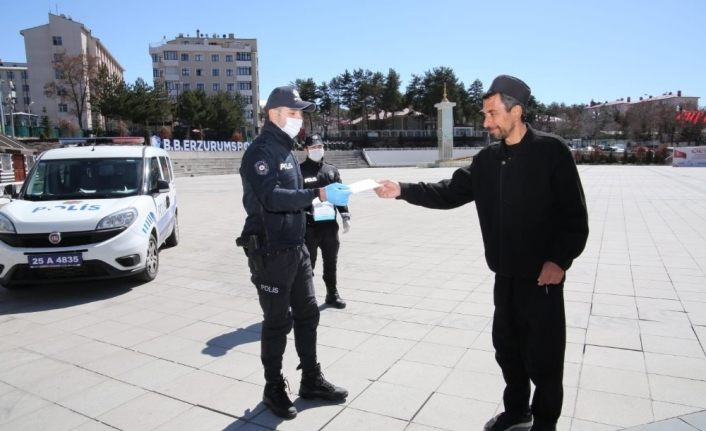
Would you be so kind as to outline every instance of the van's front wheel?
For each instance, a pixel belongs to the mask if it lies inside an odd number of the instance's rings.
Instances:
[[[159,252],[156,238],[152,235],[150,235],[147,252],[145,260],[145,267],[136,277],[139,281],[148,282],[154,280],[157,275],[159,267]]]

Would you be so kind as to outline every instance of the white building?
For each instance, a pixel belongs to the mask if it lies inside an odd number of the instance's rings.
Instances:
[[[28,69],[26,63],[10,62],[0,60],[0,93],[2,105],[0,111],[5,122],[5,126],[0,128],[0,132],[4,131],[9,134],[9,128],[11,123],[10,116],[13,113],[20,113],[37,114],[37,112],[32,112],[33,105],[30,93],[30,88],[28,78]],[[14,99],[12,96],[14,91]]]
[[[95,57],[98,63],[106,66],[109,73],[122,77],[124,69],[110,53],[100,40],[92,35],[91,30],[79,23],[64,15],[56,15],[49,13],[49,23],[35,27],[21,30],[20,34],[24,37],[28,71],[28,81],[33,113],[41,114],[42,110],[46,108],[47,115],[56,126],[62,120],[66,120],[76,123],[75,115],[71,113],[71,107],[67,101],[63,101],[58,98],[48,98],[44,93],[44,88],[46,84],[56,79],[56,72],[54,68],[54,62],[63,55],[75,56],[82,55]],[[88,100],[84,113],[83,124],[87,129],[91,129],[93,124],[93,114]]]
[[[150,45],[149,52],[152,60],[153,78],[156,85],[164,83],[171,97],[176,98],[185,91],[202,89],[206,94],[214,94],[220,91],[231,93],[239,92],[245,101],[244,113],[249,125],[245,133],[253,137],[257,134],[257,122],[259,107],[259,78],[257,40],[235,38],[234,33],[205,35],[197,29],[195,37],[179,34],[175,39]]]

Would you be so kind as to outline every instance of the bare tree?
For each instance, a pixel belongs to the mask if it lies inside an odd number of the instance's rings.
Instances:
[[[70,112],[75,115],[80,129],[85,129],[84,116],[89,108],[90,98],[90,86],[95,81],[98,76],[99,69],[97,60],[95,56],[81,54],[74,56],[64,54],[54,62],[55,80],[44,85],[44,92],[47,97],[59,99],[70,106]]]

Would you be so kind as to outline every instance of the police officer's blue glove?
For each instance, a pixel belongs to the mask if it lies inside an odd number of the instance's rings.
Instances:
[[[326,194],[326,200],[336,206],[343,206],[348,205],[349,196],[352,193],[349,186],[339,183],[333,183],[323,188]]]

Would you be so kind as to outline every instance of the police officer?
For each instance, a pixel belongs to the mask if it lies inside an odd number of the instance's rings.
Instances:
[[[340,243],[338,235],[339,226],[336,220],[336,214],[341,213],[344,234],[350,230],[350,214],[347,206],[335,206],[328,203],[316,203],[307,212],[306,245],[311,257],[312,270],[315,268],[318,248],[321,248],[323,264],[323,278],[327,292],[325,303],[340,309],[345,308],[346,304],[340,297],[337,288],[337,260]],[[341,182],[339,171],[335,166],[324,161],[324,146],[320,136],[316,134],[305,139],[305,148],[306,160],[300,164],[305,188],[317,188]]]
[[[262,401],[275,415],[290,419],[298,414],[287,394],[285,381],[281,370],[287,335],[293,326],[296,348],[302,373],[299,395],[304,398],[318,398],[340,402],[347,397],[347,391],[328,382],[324,377],[317,359],[316,342],[319,313],[314,291],[310,258],[304,242],[306,224],[305,211],[315,197],[336,205],[346,205],[351,191],[347,186],[337,183],[321,188],[304,189],[304,183],[297,161],[292,152],[295,138],[302,126],[302,111],[315,110],[313,102],[304,101],[292,86],[277,87],[270,94],[264,109],[266,120],[261,133],[248,148],[243,156],[240,171],[243,187],[243,203],[247,216],[242,234],[237,243],[245,249],[251,273],[251,280],[256,287],[263,316],[261,339],[261,357],[266,382]]]

